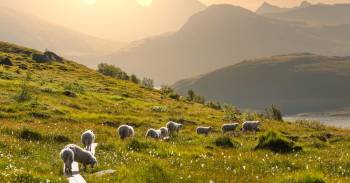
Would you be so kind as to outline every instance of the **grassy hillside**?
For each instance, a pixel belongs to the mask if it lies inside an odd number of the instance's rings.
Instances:
[[[321,112],[350,106],[349,96],[350,90],[350,74],[349,70],[350,66],[350,57],[330,57],[311,54],[289,54],[246,61],[211,72],[195,78],[181,81],[175,84],[174,88],[181,93],[186,93],[190,88],[210,99],[232,103],[243,108],[258,109],[263,110],[267,105],[276,104],[281,107],[282,111],[288,114],[293,114],[307,112]]]
[[[0,58],[8,58],[13,62],[13,66],[0,66],[0,181],[5,182],[66,182],[62,174],[62,162],[59,157],[59,152],[67,143],[76,143],[80,145],[80,134],[87,129],[92,129],[97,135],[98,148],[96,153],[99,163],[97,167],[82,174],[88,182],[207,182],[211,180],[215,182],[285,182],[295,180],[324,180],[328,182],[349,182],[349,166],[350,131],[326,127],[317,123],[305,122],[295,124],[266,120],[256,114],[241,114],[237,116],[240,120],[253,119],[262,120],[262,131],[255,133],[237,133],[236,136],[228,134],[224,136],[219,132],[219,128],[224,121],[225,112],[211,109],[199,104],[195,104],[184,100],[174,100],[161,95],[159,91],[144,88],[132,83],[103,76],[95,71],[70,61],[59,62],[39,63],[32,60],[30,54],[37,51],[0,42]],[[144,139],[144,133],[148,127],[159,128],[171,119],[182,122],[185,126],[182,132],[166,141]],[[273,128],[278,134],[272,133],[262,139],[259,148],[265,149],[270,142],[277,139],[287,145],[302,146],[302,151],[287,153],[275,153],[269,150],[254,150],[258,143],[259,137]],[[122,141],[117,137],[116,131],[117,125],[126,123],[135,126],[136,134],[135,139]],[[208,137],[197,136],[194,132],[197,125],[212,125],[216,131]],[[114,169],[117,173],[101,176],[93,175],[96,171]]]

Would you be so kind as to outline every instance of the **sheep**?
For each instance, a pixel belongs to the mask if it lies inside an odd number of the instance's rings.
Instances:
[[[89,165],[91,165],[91,168],[94,168],[94,165],[97,164],[97,160],[95,156],[89,151],[85,150],[82,148],[74,144],[70,144],[65,147],[71,149],[74,153],[74,161],[79,162],[77,163],[82,163],[83,165],[84,170],[86,170],[86,166]]]
[[[161,132],[161,138],[165,138],[168,137],[169,133],[169,131],[167,127],[162,127],[158,130]]]
[[[245,121],[242,126],[242,130],[245,131],[259,131],[260,121]]]
[[[81,136],[82,145],[83,143],[84,145],[86,150],[91,151],[91,145],[94,143],[95,139],[95,135],[92,130],[87,130],[89,131],[85,131]]]
[[[132,126],[125,125],[121,125],[120,127],[119,125],[118,132],[118,133],[121,139],[123,139],[134,136],[134,130]]]
[[[183,126],[184,125],[171,121],[169,121],[166,125],[166,126],[168,129],[170,133],[176,132],[180,132],[179,131]]]
[[[221,130],[222,128],[222,133],[225,133],[230,131],[234,132],[239,125],[239,123],[233,123],[229,124],[223,124]]]
[[[211,127],[197,127],[196,132],[198,134],[205,134],[206,136],[211,132],[213,128]]]
[[[160,139],[161,137],[161,131],[160,130],[156,130],[152,128],[148,130],[146,134],[146,139],[148,137],[156,139]]]
[[[60,156],[64,163],[64,172],[68,175],[72,176],[72,164],[74,160],[74,152],[69,148],[65,148],[61,150],[60,155]]]

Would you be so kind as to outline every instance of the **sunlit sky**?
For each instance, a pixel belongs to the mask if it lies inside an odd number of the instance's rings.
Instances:
[[[8,7],[17,11],[21,11],[28,12],[48,21],[54,23],[68,27],[75,30],[106,39],[121,41],[127,41],[139,39],[145,35],[149,36],[148,32],[152,32],[154,35],[165,32],[169,29],[174,30],[178,29],[179,25],[186,21],[189,16],[194,12],[190,9],[194,7],[183,8],[184,4],[191,2],[193,6],[195,0],[153,0],[153,5],[151,0],[0,0],[0,6]],[[228,3],[241,6],[254,11],[265,1],[263,0],[199,0],[204,4],[209,5],[217,3]],[[303,0],[265,0],[269,3],[283,7],[289,7],[298,5]],[[309,2],[316,3],[350,3],[350,0],[309,0]]]

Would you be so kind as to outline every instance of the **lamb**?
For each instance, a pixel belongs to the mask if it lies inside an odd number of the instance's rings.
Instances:
[[[234,132],[239,125],[239,123],[232,123],[230,124],[223,124],[222,127],[222,133],[225,133],[230,131]]]
[[[86,150],[91,151],[91,145],[94,143],[95,139],[95,135],[92,130],[87,130],[89,131],[85,131],[81,136],[82,145],[83,143],[84,145]]]
[[[179,131],[183,126],[184,125],[171,121],[169,121],[166,125],[166,126],[168,129],[170,133],[176,132],[180,132]]]
[[[203,134],[207,136],[208,136],[208,135],[212,130],[214,128],[210,127],[197,127],[196,131],[198,135],[199,134]]]
[[[89,151],[85,150],[78,146],[74,144],[69,144],[71,145],[68,145],[64,148],[68,148],[71,149],[74,153],[74,161],[78,162],[83,164],[83,168],[86,169],[86,166],[89,165],[92,167],[90,168],[94,168],[94,165],[97,164],[97,160],[95,156]]]
[[[259,131],[260,121],[245,121],[242,126],[242,130],[245,131]]]
[[[152,128],[148,130],[146,134],[146,139],[148,137],[156,139],[160,139],[161,137],[161,131],[160,130],[156,130]]]
[[[118,133],[121,139],[123,139],[134,136],[134,130],[132,126],[125,125],[121,125],[120,127],[119,125],[118,132]]]
[[[167,127],[162,127],[158,130],[161,132],[161,138],[165,138],[168,137],[169,133],[169,131]]]
[[[71,177],[72,173],[72,164],[74,160],[74,152],[69,148],[65,148],[61,150],[60,155],[60,156],[64,163],[64,170],[65,174],[70,175]]]

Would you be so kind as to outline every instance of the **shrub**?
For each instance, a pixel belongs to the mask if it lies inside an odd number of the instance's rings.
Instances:
[[[195,94],[193,90],[190,90],[186,93],[188,93],[188,99],[189,101],[193,101],[195,97]]]
[[[326,129],[326,126],[320,122],[319,121],[305,120],[299,120],[295,122],[297,125],[307,128],[309,128],[315,130],[321,131]]]
[[[278,121],[283,121],[282,113],[280,109],[275,105],[274,104],[270,106],[272,107],[270,107],[265,109],[266,116],[269,120],[270,119]]]
[[[71,91],[66,90],[62,93],[65,95],[69,97],[76,97],[77,95],[77,94]]]
[[[143,78],[142,83],[141,81],[142,86],[149,89],[153,89],[154,87],[154,81],[150,78]]]
[[[106,63],[100,63],[98,66],[98,72],[106,76],[108,76],[124,80],[128,80],[129,78],[128,74],[121,69],[112,65],[110,65]]]
[[[167,95],[174,92],[174,91],[171,87],[166,85],[162,85],[160,89],[161,94],[166,95]]]
[[[224,114],[223,119],[228,122],[234,122],[239,121],[241,113],[237,108],[231,105],[224,105],[223,108]]]
[[[149,145],[146,143],[141,142],[135,139],[132,139],[128,144],[128,146],[127,146],[129,150],[140,151],[144,150],[145,149],[149,148]]]
[[[133,73],[130,77],[130,81],[136,84],[139,84],[140,83],[140,79],[135,75]]]
[[[238,148],[242,145],[240,143],[236,141],[232,141],[229,137],[220,137],[216,139],[215,138],[214,144],[217,146],[225,148]]]
[[[180,98],[180,95],[174,92],[173,92],[168,95],[170,99],[171,98],[177,100]]]
[[[19,134],[19,137],[25,140],[29,140],[38,141],[42,139],[42,135],[40,133],[24,128],[26,129],[22,129]]]
[[[255,149],[267,149],[277,153],[288,153],[292,152],[299,151],[302,149],[300,146],[296,146],[293,141],[292,141],[281,135],[281,134],[274,131],[270,131],[263,135],[259,138],[259,142]]]
[[[213,109],[220,110],[222,109],[221,104],[218,102],[216,102],[210,101],[206,103],[206,106]]]
[[[71,142],[70,138],[67,137],[63,135],[53,135],[49,137],[51,139],[55,142],[60,143],[64,143]]]

